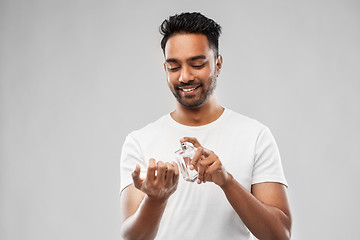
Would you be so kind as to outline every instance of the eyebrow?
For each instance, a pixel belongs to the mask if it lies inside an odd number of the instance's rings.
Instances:
[[[200,56],[195,56],[190,58],[188,61],[194,61],[200,59],[204,59],[205,61],[206,57],[203,55],[198,55]]]
[[[205,59],[203,60],[207,59],[206,56],[202,55],[197,55],[199,56],[195,56],[188,59],[187,62],[195,61],[196,60],[201,59]],[[176,59],[174,58],[173,58],[166,59],[166,62],[169,63],[176,63],[180,62]]]
[[[170,58],[165,60],[167,61],[165,62],[170,63],[176,63],[179,61],[174,58]]]

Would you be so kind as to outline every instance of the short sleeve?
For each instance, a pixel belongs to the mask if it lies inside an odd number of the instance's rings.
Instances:
[[[130,134],[126,138],[122,148],[121,156],[120,161],[120,193],[126,187],[132,183],[133,183],[132,177],[131,175],[135,168],[138,163],[141,168],[141,176],[145,175],[144,174],[144,171],[146,171],[146,168],[143,155],[139,144],[134,137]]]
[[[268,128],[264,127],[260,132],[256,142],[254,164],[252,178],[252,184],[264,182],[276,182],[281,183],[287,186],[287,182],[284,175],[280,156],[278,148],[274,138]]]

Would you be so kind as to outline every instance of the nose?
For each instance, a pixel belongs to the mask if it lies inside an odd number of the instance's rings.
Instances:
[[[181,74],[179,78],[179,81],[185,83],[190,82],[188,81],[193,81],[194,79],[194,77],[190,68],[191,67],[185,66],[181,68]]]

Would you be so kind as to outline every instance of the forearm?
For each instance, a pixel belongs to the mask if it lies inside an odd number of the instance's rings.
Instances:
[[[274,239],[278,240],[285,239],[290,239],[290,234],[291,222],[290,217],[278,208],[267,205],[260,201],[249,192],[230,175],[230,179],[222,188],[229,202],[244,223],[253,234],[260,240],[265,239]]]
[[[161,201],[161,202],[153,200],[145,196],[142,202],[136,212],[131,216],[126,219],[122,224],[121,229],[122,235],[124,239],[134,239],[138,240],[145,239],[154,239],[157,233],[162,216],[166,206],[167,201]]]

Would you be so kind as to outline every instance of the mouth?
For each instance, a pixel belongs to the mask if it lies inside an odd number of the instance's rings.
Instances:
[[[190,94],[195,92],[200,86],[199,84],[198,86],[190,87],[180,87],[179,89],[186,94]]]

